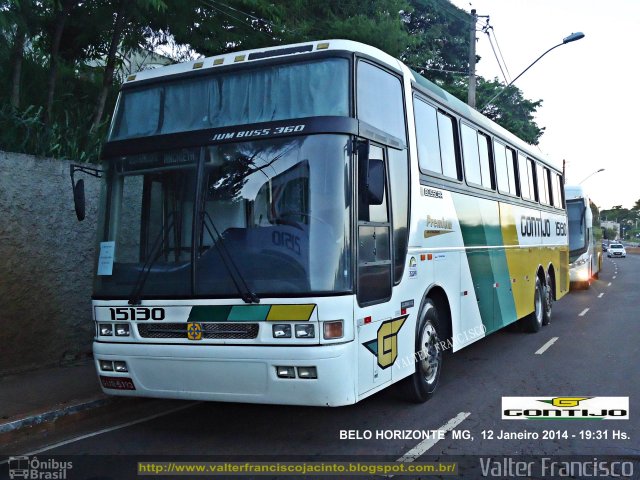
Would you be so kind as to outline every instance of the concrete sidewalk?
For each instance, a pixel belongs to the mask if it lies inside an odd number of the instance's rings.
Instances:
[[[12,455],[36,449],[85,433],[98,431],[116,424],[167,413],[177,409],[183,409],[195,404],[191,401],[172,400],[149,398],[108,396],[102,393],[93,361],[89,359],[88,363],[44,369],[10,376],[0,377],[0,457],[4,454]]]
[[[50,368],[8,376],[0,377],[0,444],[4,436],[16,434],[19,430],[57,420],[64,416],[107,405],[112,399],[101,392],[93,362],[80,365]]]

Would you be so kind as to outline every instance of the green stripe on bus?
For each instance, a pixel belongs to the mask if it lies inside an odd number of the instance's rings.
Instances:
[[[266,320],[268,314],[271,307],[271,305],[242,305],[240,306],[233,306],[229,315],[228,321],[261,321]]]
[[[464,195],[452,194],[454,204],[459,220],[470,272],[478,300],[478,305],[482,321],[488,332],[496,330],[516,318],[515,305],[511,290],[511,280],[505,252],[503,248],[482,248],[486,247],[504,247],[498,207],[499,203]]]
[[[220,306],[214,306],[207,305],[203,306],[193,306],[189,315],[188,322],[226,322],[232,307],[224,305]]]

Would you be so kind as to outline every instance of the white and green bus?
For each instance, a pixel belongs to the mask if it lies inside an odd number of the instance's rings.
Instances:
[[[572,186],[566,185],[565,192],[568,226],[569,254],[569,269],[570,283],[577,287],[589,288],[593,279],[598,277],[602,267],[602,230],[600,226],[599,213],[597,208],[590,199],[584,188],[579,185]]]
[[[330,40],[228,54],[130,75],[122,88],[103,155],[104,181],[93,304],[96,333],[93,354],[103,389],[107,394],[221,401],[333,406],[355,403],[399,381],[410,400],[425,401],[434,392],[443,366],[443,351],[458,350],[519,319],[533,333],[550,320],[552,303],[568,292],[567,224],[561,173],[525,143],[378,49],[352,41]]]

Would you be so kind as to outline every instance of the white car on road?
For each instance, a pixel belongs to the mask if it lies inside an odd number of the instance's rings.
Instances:
[[[623,245],[619,243],[614,243],[610,244],[607,251],[607,255],[609,258],[614,257],[626,257],[626,251]]]

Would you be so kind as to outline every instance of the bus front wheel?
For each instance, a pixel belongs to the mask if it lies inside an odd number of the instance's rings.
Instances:
[[[416,331],[415,360],[416,364],[416,371],[402,382],[402,388],[404,395],[408,400],[421,404],[431,398],[437,387],[443,363],[443,349],[447,347],[446,342],[441,341],[443,336],[437,308],[431,299],[427,299]]]

